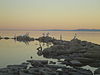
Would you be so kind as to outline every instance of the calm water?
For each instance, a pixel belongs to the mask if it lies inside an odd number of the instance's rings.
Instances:
[[[26,45],[25,43],[12,40],[12,39],[8,40],[0,40],[0,67],[4,67],[9,64],[19,64],[27,60],[28,59],[30,59],[30,56],[33,56],[33,59],[47,59],[42,57],[43,56],[38,56],[37,53],[36,47],[37,48],[39,47],[39,43],[38,41],[30,42],[29,45]],[[82,40],[86,40],[94,43],[100,44],[100,32],[80,32],[64,31],[59,31],[61,32],[57,31],[49,31],[50,35],[51,36],[56,38],[59,39],[59,36],[62,35],[63,35],[63,40],[71,40],[73,37],[76,32],[78,36],[77,37]],[[35,38],[38,37],[42,36],[42,33],[46,33],[48,31],[0,31],[0,35],[2,36],[6,36],[13,37],[15,35],[19,35],[24,34],[28,32],[30,33],[30,36]],[[53,59],[48,59],[51,60]]]

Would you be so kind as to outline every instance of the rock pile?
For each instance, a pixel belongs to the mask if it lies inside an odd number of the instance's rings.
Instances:
[[[72,67],[69,68],[66,66],[54,64],[48,64],[48,60],[28,60],[26,61],[30,63],[29,64],[31,64],[30,68],[28,65],[28,63],[24,63],[20,65],[8,65],[7,68],[4,68],[0,69],[0,75],[93,75],[93,73],[89,70],[88,70],[81,68],[76,68],[78,67],[70,68]]]
[[[95,67],[96,67],[100,66],[100,45],[85,41],[82,41],[78,39],[73,39],[70,41],[60,41],[62,40],[58,41],[60,40],[53,41],[53,43],[54,45],[49,48],[44,49],[42,52],[43,56],[47,58],[52,58],[61,59],[65,59],[64,63],[66,60],[67,64],[74,65],[81,65],[79,66],[89,65]]]

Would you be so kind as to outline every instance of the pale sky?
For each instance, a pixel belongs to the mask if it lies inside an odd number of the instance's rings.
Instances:
[[[88,29],[100,29],[100,0],[0,0],[0,29]]]

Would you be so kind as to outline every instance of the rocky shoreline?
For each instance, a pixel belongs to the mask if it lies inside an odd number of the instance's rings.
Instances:
[[[53,44],[54,45],[48,48],[46,48],[40,52],[43,54],[40,54],[44,56],[42,57],[49,58],[59,59],[63,59],[65,60],[61,63],[65,63],[67,65],[79,66],[83,66],[88,65],[94,67],[100,67],[100,45],[85,41],[82,41],[76,38],[77,39],[71,39],[73,40],[69,41],[56,40],[52,42]],[[76,63],[73,63],[74,62]]]
[[[38,49],[37,47],[38,52],[36,53],[40,56],[44,56],[42,57],[47,58],[58,59],[58,62],[60,62],[60,65],[56,62],[45,60],[26,60],[28,61],[19,65],[9,65],[5,68],[1,68],[0,71],[0,75],[100,75],[100,45],[99,45],[91,42],[79,40],[76,36],[71,40],[70,41],[58,40],[54,38],[47,36],[43,36],[36,39],[31,38],[27,35],[23,35],[25,36],[17,36],[17,39],[15,40],[24,42],[28,41],[32,41],[36,40],[40,42],[47,43],[52,43],[53,45],[49,47],[42,50],[42,46],[41,45]],[[81,67],[85,66],[88,65],[92,67],[99,68],[93,73],[89,70],[81,68]],[[59,60],[62,59],[64,60]],[[69,66],[71,67],[68,67]]]
[[[52,62],[52,64],[47,60],[27,60],[27,62],[25,62],[19,65],[9,65],[5,68],[1,68],[0,71],[0,75],[93,75],[93,74],[90,70],[82,69],[84,68],[74,67],[68,67],[64,65],[60,65],[54,64]],[[96,75],[100,74],[99,70],[100,71],[99,69],[95,71],[95,75]]]

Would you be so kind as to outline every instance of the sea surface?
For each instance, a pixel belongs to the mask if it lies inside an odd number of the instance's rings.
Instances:
[[[37,50],[36,50],[39,46],[40,43],[37,41],[33,41],[26,44],[23,42],[19,42],[12,39],[7,40],[3,39],[1,40],[0,41],[0,68],[2,67],[6,67],[7,65],[18,64],[19,64],[26,61],[26,60],[30,59],[31,55],[33,58],[34,59],[39,59],[39,60],[41,59],[46,60],[46,58],[37,55]],[[75,32],[71,31],[0,31],[0,36],[4,37],[6,36],[11,38],[18,35],[22,35],[28,33],[29,33],[29,36],[32,37],[36,38],[41,37],[43,33],[45,33],[49,32],[50,34],[49,36],[53,37],[57,39],[60,39],[60,35],[62,35],[62,39],[64,40],[68,40],[68,41],[72,39],[73,38],[75,33],[77,34],[77,38],[81,40],[83,40],[91,42],[98,44],[100,44],[100,32],[96,32],[90,31],[92,32],[82,31],[75,31],[77,32],[73,31]],[[46,44],[43,46],[44,48],[49,47]],[[56,61],[55,59],[50,59],[48,60],[52,60]],[[42,42],[41,45],[43,44]]]

